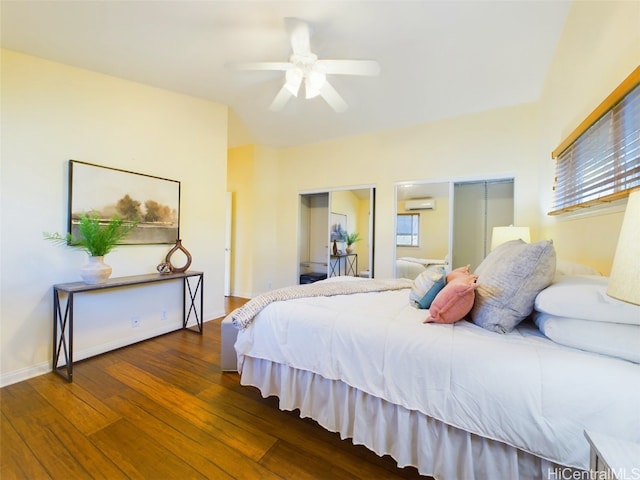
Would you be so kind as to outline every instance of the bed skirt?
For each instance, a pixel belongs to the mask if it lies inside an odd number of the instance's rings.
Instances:
[[[351,438],[353,443],[363,445],[380,456],[387,454],[394,458],[400,467],[415,466],[422,475],[429,475],[439,480],[506,479],[546,479],[583,478],[586,473],[556,464],[498,441],[484,438],[453,427],[418,412],[410,410],[362,392],[339,381],[327,379],[317,374],[292,368],[265,360],[244,356],[241,384],[257,387],[265,398],[274,395],[279,397],[279,408],[283,410],[300,410],[300,416],[312,418],[329,431],[338,432],[342,439]]]

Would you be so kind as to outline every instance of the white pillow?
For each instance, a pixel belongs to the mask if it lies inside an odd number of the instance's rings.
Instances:
[[[587,265],[579,263],[569,261],[561,260],[557,260],[556,267],[556,276],[573,275],[600,275],[600,273],[595,269]]]
[[[536,311],[546,313],[551,315],[603,322],[637,325],[640,325],[640,306],[635,305],[618,300],[608,296],[606,292],[609,278],[602,276],[582,275],[578,276],[564,276],[540,292],[536,297],[534,305]]]
[[[535,313],[534,320],[540,331],[547,337],[557,343],[582,350],[603,354],[620,358],[636,363],[640,363],[640,326],[610,323],[598,322],[573,318],[561,317],[540,313]]]

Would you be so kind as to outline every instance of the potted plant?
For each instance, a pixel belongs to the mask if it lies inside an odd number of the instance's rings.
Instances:
[[[345,242],[347,246],[345,251],[349,254],[350,254],[354,251],[352,245],[356,242],[361,240],[361,239],[358,232],[353,232],[351,233],[346,233],[345,238]]]
[[[112,270],[110,266],[104,263],[104,256],[113,250],[116,246],[137,224],[138,220],[128,221],[115,214],[105,225],[97,214],[88,214],[82,213],[78,222],[79,236],[68,233],[64,236],[58,233],[44,233],[45,239],[71,247],[83,249],[89,256],[89,261],[81,270],[81,276],[86,284],[98,284],[106,282],[110,275]]]

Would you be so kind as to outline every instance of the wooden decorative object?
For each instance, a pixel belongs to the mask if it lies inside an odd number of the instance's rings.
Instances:
[[[179,273],[184,273],[188,269],[192,262],[192,258],[188,250],[182,246],[181,239],[178,239],[175,246],[168,252],[165,258],[165,263],[169,265],[172,272]],[[171,262],[171,256],[179,250],[183,252],[187,259],[186,263],[182,267],[178,267],[174,266]]]

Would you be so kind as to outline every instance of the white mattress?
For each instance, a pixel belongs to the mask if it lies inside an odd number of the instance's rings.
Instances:
[[[426,313],[409,306],[407,290],[385,292],[302,299],[272,303],[259,314],[249,328],[240,332],[235,346],[240,370],[245,355],[316,373],[327,379],[340,380],[357,389],[408,409],[418,411],[450,425],[489,439],[495,439],[554,462],[583,469],[588,468],[589,449],[582,432],[586,428],[640,443],[640,365],[600,355],[588,353],[557,345],[541,335],[534,325],[522,326],[507,336],[490,332],[464,321],[451,325],[422,324]]]

